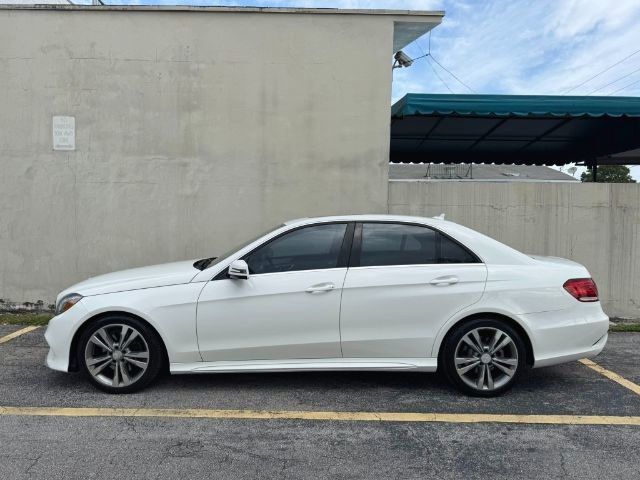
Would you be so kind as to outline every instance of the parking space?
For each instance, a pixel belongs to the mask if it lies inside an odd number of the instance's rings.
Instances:
[[[486,478],[487,473],[521,475],[530,478],[597,478],[614,473],[620,478],[639,478],[640,468],[635,448],[640,442],[639,425],[588,425],[553,425],[555,415],[640,417],[640,396],[579,362],[529,372],[513,390],[495,400],[464,397],[434,374],[394,373],[331,373],[231,374],[165,377],[145,391],[132,395],[110,396],[94,390],[81,376],[50,372],[43,364],[47,349],[41,328],[0,344],[0,406],[51,408],[45,416],[0,414],[0,470],[17,476],[51,478],[51,472],[73,472],[79,479],[97,471],[96,479],[125,474],[142,478],[165,478],[180,475],[189,478],[317,478],[329,476],[395,478]],[[606,349],[596,362],[632,381],[638,382],[640,334],[612,334]],[[362,421],[297,419],[278,419],[278,412],[324,412],[451,414],[452,422],[398,421],[377,422],[375,415]],[[117,410],[118,417],[78,417],[68,410],[63,418],[52,408],[161,409],[155,417],[130,417],[135,410]],[[472,423],[453,423],[459,414],[546,415],[551,425],[529,424],[526,419],[488,421],[477,415],[465,418]],[[211,418],[180,418],[162,413],[169,409],[178,412],[188,409],[215,411]],[[220,418],[219,410],[264,412],[262,419]]]
[[[18,330],[23,327],[20,326],[7,324],[7,325],[0,324],[0,338],[13,332]]]
[[[640,333],[630,333],[628,334],[613,334],[615,344],[615,348],[608,348],[604,354],[594,359],[597,363],[603,367],[611,370],[631,381],[640,385]]]

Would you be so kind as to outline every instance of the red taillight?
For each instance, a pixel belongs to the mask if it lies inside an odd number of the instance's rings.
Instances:
[[[595,302],[599,300],[597,287],[592,278],[583,278],[579,279],[571,279],[565,282],[563,288],[579,301],[584,302]]]

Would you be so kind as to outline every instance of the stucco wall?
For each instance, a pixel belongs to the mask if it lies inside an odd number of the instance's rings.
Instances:
[[[640,184],[531,183],[391,181],[389,188],[389,213],[431,216],[446,213],[446,218],[477,230],[526,253],[569,258],[587,266],[598,285],[604,309],[612,317],[640,318]]]
[[[291,218],[350,212],[384,212],[387,208],[387,172],[391,86],[391,57],[396,17],[386,15],[163,11],[0,10],[0,299],[50,303],[59,290],[88,276],[129,267],[213,255],[264,229]],[[76,151],[52,151],[52,115],[74,115],[76,124]]]

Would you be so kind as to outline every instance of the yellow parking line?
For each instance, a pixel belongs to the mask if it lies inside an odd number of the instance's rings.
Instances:
[[[626,379],[618,374],[607,369],[603,367],[588,359],[581,359],[580,363],[621,385],[639,395],[640,395],[640,385]]]
[[[193,409],[109,408],[40,407],[0,407],[0,416],[43,416],[66,417],[154,417],[177,418],[216,419],[268,420],[352,421],[361,422],[432,422],[455,423],[504,423],[527,424],[589,425],[625,425],[640,426],[640,416],[593,416],[571,415],[535,415],[431,413],[350,412],[314,411],[289,411]]]
[[[17,337],[32,331],[40,327],[38,326],[29,326],[22,329],[16,331],[12,333],[0,338],[0,344],[5,343]]]

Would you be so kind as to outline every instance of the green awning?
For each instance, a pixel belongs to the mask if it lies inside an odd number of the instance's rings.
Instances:
[[[640,97],[601,97],[579,96],[544,96],[522,95],[462,95],[422,94],[408,94],[392,107],[392,117],[399,118],[406,116],[442,114],[454,115],[505,116],[514,116],[589,117],[609,116],[614,117],[626,116],[631,117],[640,117]]]
[[[391,145],[390,158],[392,162],[479,163],[508,163],[545,165],[584,162],[616,163],[610,156],[640,147],[640,98],[634,97],[471,95],[409,94],[392,106]]]

